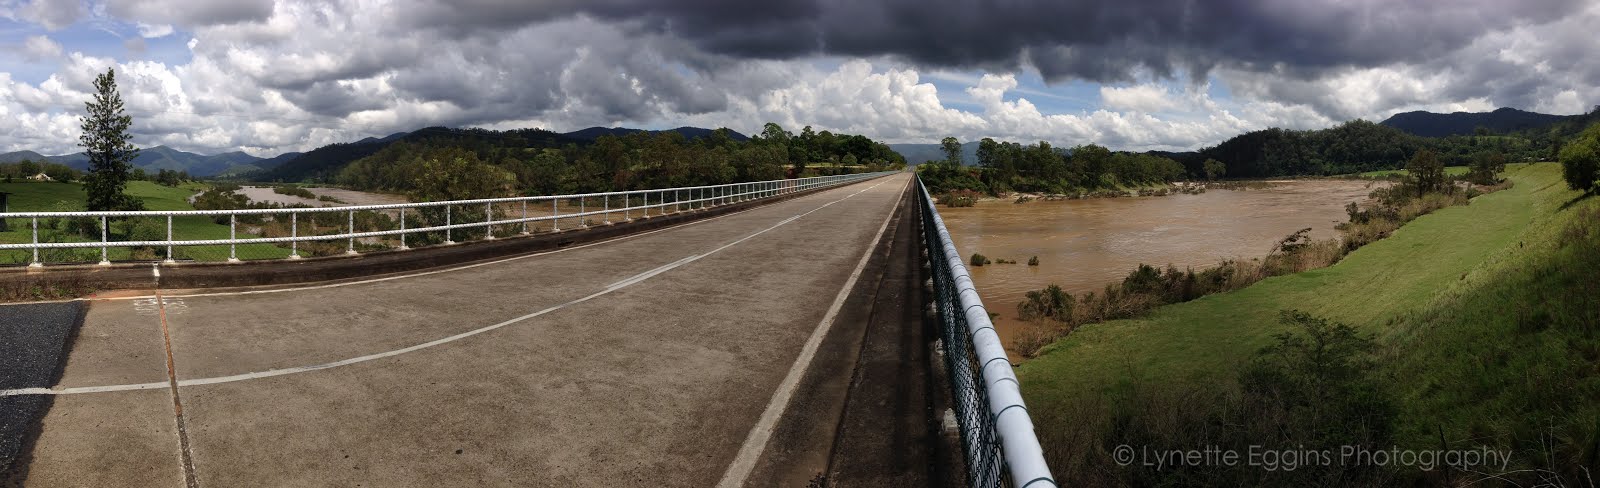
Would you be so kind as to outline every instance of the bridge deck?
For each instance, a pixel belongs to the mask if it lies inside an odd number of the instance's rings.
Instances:
[[[471,267],[381,281],[242,294],[168,291],[160,301],[131,299],[94,301],[71,350],[59,387],[112,389],[54,396],[26,469],[28,486],[184,485],[186,466],[201,486],[623,485],[712,486],[722,480],[778,391],[793,388],[794,365],[836,302],[900,201],[910,177],[896,175],[649,233]],[[169,388],[168,351],[178,387]]]

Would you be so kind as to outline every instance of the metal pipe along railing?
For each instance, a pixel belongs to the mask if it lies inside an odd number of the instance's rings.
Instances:
[[[443,232],[442,244],[454,244],[460,229],[481,229],[479,239],[494,240],[496,228],[510,233],[531,234],[530,223],[549,222],[549,232],[560,232],[560,219],[568,219],[568,230],[588,227],[589,217],[598,216],[608,226],[612,214],[621,212],[625,221],[701,209],[716,205],[762,199],[805,190],[846,184],[884,176],[894,172],[881,172],[785,180],[580,194],[498,198],[395,204],[294,208],[267,208],[218,210],[62,212],[0,212],[0,219],[24,219],[31,227],[31,242],[0,243],[0,253],[29,252],[19,258],[34,268],[48,261],[111,264],[111,249],[147,249],[149,254],[164,248],[163,261],[173,262],[174,250],[202,246],[226,246],[225,254],[217,255],[215,261],[224,262],[263,258],[240,255],[238,245],[287,244],[288,248],[270,253],[273,259],[297,259],[310,249],[301,242],[337,243],[338,251],[320,254],[360,254],[364,239],[377,239],[379,243],[365,246],[404,250],[427,245],[427,241],[407,236]],[[165,239],[153,234],[116,242],[108,226],[119,221],[149,218],[165,226]],[[227,225],[227,239],[198,236],[175,237],[174,219],[216,219],[217,225]],[[90,230],[59,234],[41,243],[40,219],[66,220],[85,219]],[[97,257],[54,260],[41,256],[41,250],[70,250],[98,249]],[[542,205],[545,200],[551,206],[549,215],[528,215],[530,201]],[[400,217],[386,227],[371,223],[380,214]],[[266,235],[268,222],[289,227],[277,236]],[[443,226],[424,218],[426,208],[442,214]],[[521,216],[511,217],[511,205],[521,205]],[[398,238],[398,247],[385,244],[382,238]],[[602,199],[601,209],[588,205],[590,199]],[[619,197],[620,208],[611,205],[611,197]],[[407,224],[407,215],[417,219],[414,226]],[[83,237],[89,233],[99,234],[100,240]],[[330,234],[316,234],[331,227],[335,230]],[[484,217],[470,213],[482,209]],[[309,233],[301,227],[309,222]]]
[[[984,488],[1007,485],[1025,488],[1057,487],[1047,465],[1010,362],[966,267],[927,190],[918,178],[918,198],[930,268],[933,275],[936,309],[945,351],[944,357],[952,388],[955,412],[960,427],[970,486]]]

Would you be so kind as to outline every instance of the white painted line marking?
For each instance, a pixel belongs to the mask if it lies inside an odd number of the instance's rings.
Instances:
[[[728,467],[718,484],[718,488],[738,488],[744,485],[769,441],[776,423],[782,416],[805,372],[809,367],[821,343],[831,328],[836,317],[878,245],[894,215],[892,208],[888,215],[846,282],[837,295],[824,316],[803,346],[802,350],[775,392],[757,422],[748,433],[735,458]]]
[[[798,215],[788,218],[769,227],[704,253],[693,255],[663,267],[647,272],[648,276],[641,275],[630,278],[589,295],[561,304],[491,325],[404,348],[361,356],[328,363],[225,376],[180,380],[176,382],[178,386],[196,386],[274,377],[328,369],[396,356],[467,338],[552,312],[614,292],[670,270],[687,264],[746,241],[881,185],[883,181]],[[0,390],[0,397],[22,395],[57,395],[112,392],[164,388],[169,386],[167,382],[79,387],[31,388]]]
[[[620,289],[661,273],[698,259],[702,254],[695,254],[659,267],[610,284],[605,289],[609,290]]]

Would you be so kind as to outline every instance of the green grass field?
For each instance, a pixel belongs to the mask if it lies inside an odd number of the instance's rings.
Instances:
[[[1514,439],[1518,447],[1541,438],[1571,434],[1582,452],[1556,453],[1571,459],[1600,459],[1600,371],[1593,366],[1600,363],[1600,292],[1593,275],[1600,266],[1600,229],[1574,239],[1570,226],[1600,218],[1600,198],[1580,199],[1562,183],[1559,164],[1512,164],[1505,175],[1515,182],[1514,188],[1476,198],[1468,206],[1445,208],[1407,224],[1392,236],[1359,249],[1331,267],[1267,279],[1245,289],[1160,308],[1146,318],[1085,326],[1018,367],[1030,411],[1048,412],[1085,398],[1101,398],[1114,405],[1132,389],[1155,385],[1201,385],[1230,383],[1241,366],[1288,327],[1278,321],[1280,310],[1297,309],[1348,324],[1377,339],[1379,365],[1396,392],[1401,409],[1397,442],[1437,448],[1441,429],[1453,439]],[[1576,426],[1577,432],[1538,432],[1538,425]],[[1047,418],[1040,430],[1059,429],[1062,416],[1040,415]]]
[[[10,212],[49,211],[80,211],[85,209],[85,196],[81,184],[52,182],[0,182],[0,191],[10,192],[8,203]],[[190,182],[172,188],[147,181],[130,181],[125,192],[142,200],[147,210],[194,210],[188,202],[189,196],[204,190],[206,184]],[[229,227],[206,217],[177,217],[172,220],[174,239],[222,239],[229,237]],[[177,258],[207,261],[221,261],[229,258],[228,246],[196,246],[174,250]],[[99,261],[99,248],[45,251],[44,262],[68,261],[85,262]],[[237,254],[242,259],[280,258],[288,256],[288,250],[266,244],[238,245]],[[8,232],[0,232],[0,243],[26,243],[32,240],[31,222],[26,219],[10,219]],[[91,240],[49,228],[48,219],[41,219],[40,241],[47,241],[53,237],[76,243]],[[0,251],[0,264],[25,264],[32,259],[29,251]],[[114,261],[134,259],[128,248],[110,248],[107,255]],[[239,237],[248,237],[241,231]]]
[[[1363,172],[1355,175],[1364,178],[1386,178],[1392,176],[1403,176],[1408,174],[1408,170],[1403,169],[1395,170],[1383,170]],[[1449,166],[1445,168],[1446,176],[1460,176],[1468,174],[1471,169],[1466,166]]]

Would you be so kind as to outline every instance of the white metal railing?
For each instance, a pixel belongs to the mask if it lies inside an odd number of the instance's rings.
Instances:
[[[936,311],[939,318],[947,371],[951,382],[955,412],[960,427],[970,486],[983,488],[1007,485],[1025,488],[1057,487],[1050,472],[1020,391],[1020,387],[1002,343],[977,292],[973,281],[929,194],[918,178],[918,185],[924,237],[933,276]]]
[[[588,228],[589,217],[602,216],[603,224],[611,224],[611,218],[620,216],[624,222],[764,198],[866,180],[894,172],[871,173],[629,191],[392,204],[294,208],[267,208],[220,210],[60,212],[9,212],[0,214],[10,224],[22,218],[31,224],[32,242],[0,244],[0,251],[32,250],[29,267],[42,266],[39,250],[100,248],[100,265],[110,265],[110,248],[165,248],[165,262],[173,262],[175,248],[199,246],[228,246],[227,262],[239,262],[238,245],[290,243],[288,259],[300,258],[299,242],[346,240],[346,254],[357,254],[357,239],[399,236],[398,249],[410,249],[407,235],[444,232],[443,244],[454,244],[454,230],[488,228],[482,239],[495,239],[494,226],[521,225],[519,235],[533,234],[532,223],[549,222],[549,231],[558,232],[563,219],[579,228]],[[40,242],[40,219],[86,219],[97,220],[100,241]],[[108,225],[118,218],[166,218],[166,239],[111,241]],[[174,238],[173,218],[228,216],[229,239]],[[287,218],[290,236],[239,237],[240,216],[261,216],[280,223]],[[344,231],[331,234],[299,235],[301,215],[311,219],[324,213],[343,218]],[[362,212],[390,212],[398,214],[398,228],[358,230],[356,216]],[[444,224],[407,228],[406,211],[428,209],[443,207]],[[452,223],[452,209],[465,208],[475,211],[480,204],[486,216],[480,221]],[[550,214],[529,216],[530,203],[537,213],[547,204]],[[496,209],[504,216],[520,211],[520,217],[496,218]],[[569,204],[564,214],[561,202]]]

